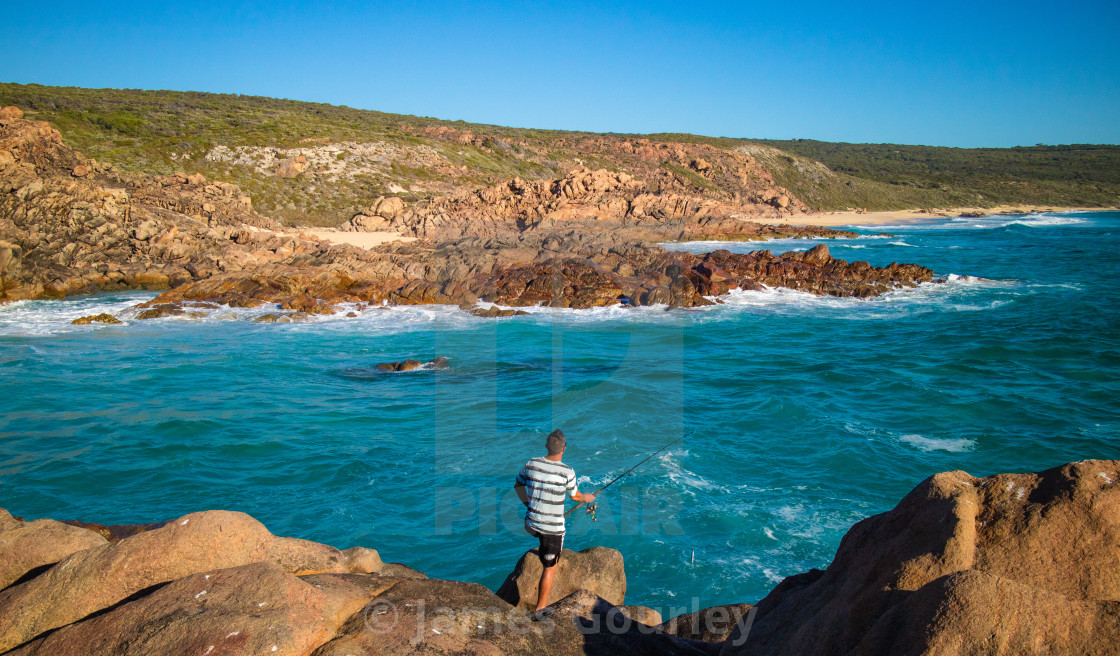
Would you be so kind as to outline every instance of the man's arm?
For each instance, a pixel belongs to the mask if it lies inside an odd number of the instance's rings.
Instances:
[[[514,488],[519,498],[524,505],[528,508],[529,502],[526,487],[522,483],[517,483]]]
[[[572,499],[580,503],[589,503],[593,502],[595,498],[595,494],[580,494],[576,485],[576,479],[574,471],[569,469],[569,477],[566,483],[566,486]]]
[[[588,493],[585,494],[581,493],[577,490],[573,490],[571,494],[571,498],[575,501],[582,503],[592,503],[595,499],[595,495]]]

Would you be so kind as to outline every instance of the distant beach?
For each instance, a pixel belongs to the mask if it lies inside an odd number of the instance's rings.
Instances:
[[[814,225],[830,227],[856,225],[879,225],[902,224],[931,219],[960,216],[971,213],[996,214],[1082,212],[1114,211],[1116,208],[1100,207],[1093,208],[1026,205],[1003,205],[989,208],[963,207],[925,210],[919,209],[866,212],[852,210],[797,214],[789,217],[775,218],[752,218],[753,221],[770,225]]]

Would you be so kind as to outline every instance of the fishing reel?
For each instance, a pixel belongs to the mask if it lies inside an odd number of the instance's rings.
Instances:
[[[597,521],[597,515],[596,517],[597,509],[597,503],[588,503],[585,513],[591,515],[592,521]]]

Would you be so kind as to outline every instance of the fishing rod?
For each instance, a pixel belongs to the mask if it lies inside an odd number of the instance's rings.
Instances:
[[[669,443],[650,454],[641,461],[606,484],[601,487],[593,493],[596,497],[602,491],[609,487],[619,480],[627,475],[658,454],[684,439],[685,438],[681,437]],[[595,513],[598,507],[593,501],[588,507],[587,513],[592,515],[593,521],[595,518]],[[566,517],[576,510],[576,509],[585,502],[581,501],[563,514]]]

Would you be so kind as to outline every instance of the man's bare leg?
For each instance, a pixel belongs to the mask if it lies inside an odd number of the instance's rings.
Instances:
[[[539,610],[547,606],[548,599],[550,594],[556,568],[556,564],[543,569],[538,588],[538,602],[535,610]]]

